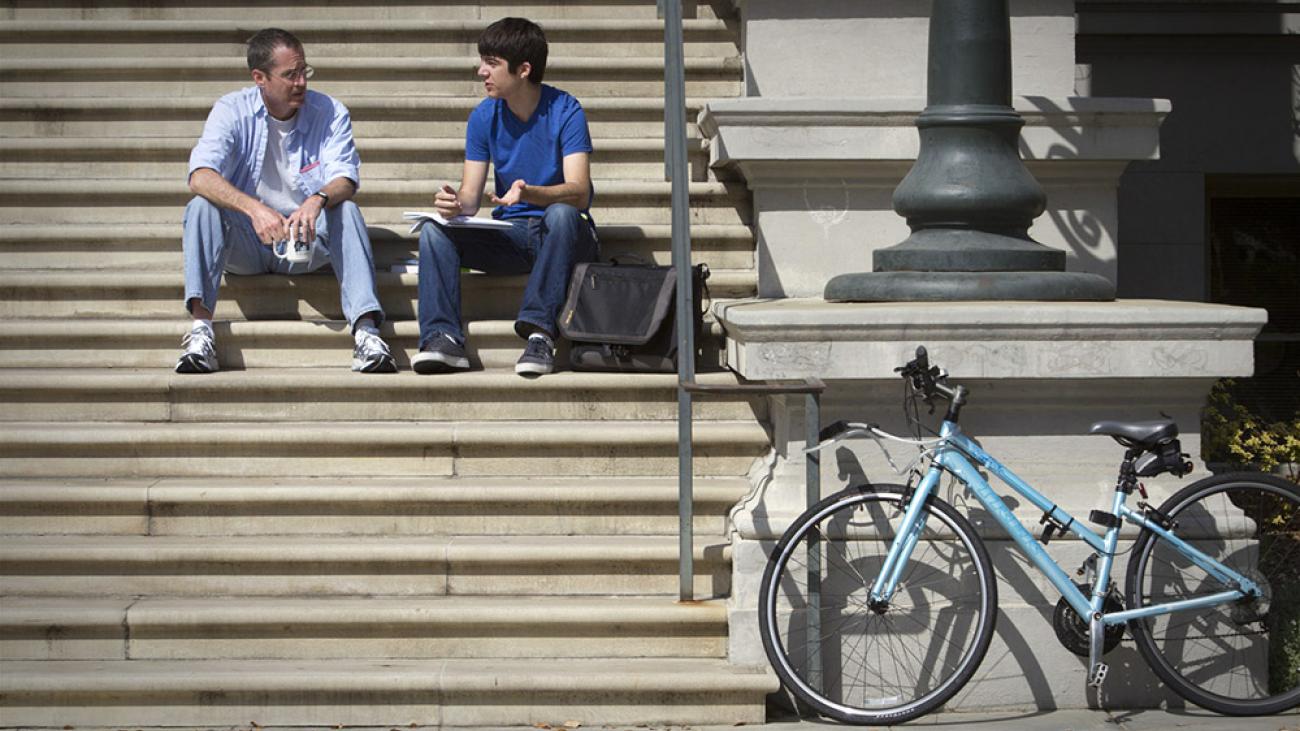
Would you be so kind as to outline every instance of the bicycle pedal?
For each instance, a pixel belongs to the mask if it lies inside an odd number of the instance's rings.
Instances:
[[[1105,680],[1108,673],[1108,665],[1102,662],[1098,662],[1092,666],[1088,679],[1088,685],[1094,688],[1101,688]]]

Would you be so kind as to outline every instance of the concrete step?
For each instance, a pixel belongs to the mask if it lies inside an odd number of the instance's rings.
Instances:
[[[165,599],[0,598],[0,657],[4,660],[115,660],[523,658],[722,658],[726,656],[727,616],[724,600],[682,604],[669,597],[434,597],[278,598],[225,596],[217,598]]]
[[[300,23],[354,21],[360,23],[380,21],[407,23],[419,28],[422,23],[456,21],[486,23],[511,14],[531,18],[549,28],[552,22],[574,20],[585,23],[595,19],[607,19],[628,22],[654,20],[657,16],[656,3],[649,0],[589,0],[579,3],[557,3],[552,0],[441,0],[435,6],[416,3],[370,3],[363,0],[347,0],[324,3],[308,17],[301,17],[301,5],[291,0],[225,0],[220,4],[197,5],[186,0],[153,0],[146,4],[97,0],[69,0],[53,4],[20,0],[7,0],[3,4],[7,20],[34,22],[79,20],[84,21],[155,21],[182,20],[188,22],[235,21],[250,34],[253,29],[279,24],[298,28]],[[736,14],[732,4],[695,0],[682,2],[684,19],[731,18]]]
[[[172,271],[30,270],[0,270],[0,318],[164,318],[184,312],[184,275],[178,268]],[[224,276],[216,313],[221,319],[314,319],[343,320],[338,281],[329,269],[309,274],[293,276],[274,275]],[[527,280],[525,275],[489,275],[473,272],[462,274],[462,317],[468,320],[515,319]],[[418,314],[418,274],[379,271],[375,276],[380,302],[387,316],[395,320],[413,320]],[[717,300],[750,297],[756,292],[757,276],[753,270],[713,270],[707,284],[712,298]]]
[[[17,137],[0,139],[0,162],[8,178],[109,178],[123,175],[126,166],[131,178],[185,180],[194,138]],[[357,140],[366,182],[381,180],[458,180],[462,171],[465,142],[463,138],[419,139],[398,138],[373,138]],[[612,138],[598,141],[593,161],[593,176],[598,179],[663,179],[664,149],[662,139]],[[703,139],[688,140],[688,161],[693,181],[709,180],[708,151]]]
[[[6,724],[44,727],[87,726],[129,727],[176,726],[310,726],[420,727],[564,725],[735,725],[765,721],[765,695],[778,689],[776,678],[766,669],[739,668],[717,659],[618,659],[606,660],[344,660],[340,661],[234,660],[200,661],[13,661],[0,678]]]
[[[450,374],[443,377],[423,376],[407,370],[391,376],[357,374],[341,368],[327,370],[296,368],[254,371],[227,371],[207,375],[177,374],[168,367],[79,373],[71,379],[65,369],[6,369],[0,384],[0,421],[95,422],[137,421],[183,423],[313,421],[420,421],[607,420],[674,421],[677,417],[677,374],[561,373],[535,380],[525,379],[506,369]],[[757,402],[743,398],[703,398],[693,411],[697,421],[750,419],[762,411]],[[728,372],[700,376],[701,383],[734,384],[738,379]]]
[[[310,422],[134,423],[3,422],[0,426],[0,474],[12,477],[184,477],[503,476],[511,475],[652,476],[676,474],[678,429],[674,422],[534,421],[462,422],[407,422]],[[694,426],[695,474],[710,476],[743,474],[768,447],[767,433],[757,421],[705,421]]]
[[[249,32],[247,25],[212,19],[162,20],[142,19],[120,20],[102,19],[16,20],[0,25],[0,43],[4,43],[13,58],[79,58],[136,56],[156,58],[180,57],[241,58]],[[307,44],[310,57],[353,57],[402,56],[477,57],[476,38],[495,17],[474,18],[380,19],[381,8],[366,18],[330,18],[328,9],[322,8],[320,16],[294,19],[291,30]],[[547,19],[543,22],[551,58],[593,57],[663,57],[664,25],[655,18],[610,18],[592,17]],[[696,18],[683,20],[684,51],[687,57],[722,57],[738,55],[738,35],[718,18]]]
[[[324,535],[423,536],[436,535],[507,535],[520,529],[521,519],[531,535],[678,535],[678,482],[676,477],[559,478],[530,476],[526,478],[275,478],[0,479],[0,535],[52,534],[200,536]],[[742,477],[699,477],[693,481],[694,531],[700,535],[723,535],[727,511],[750,490]]]
[[[0,596],[128,597],[137,595],[182,597],[259,596],[523,596],[540,598],[561,595],[624,595],[674,597],[679,589],[677,536],[509,536],[263,536],[240,538],[225,536],[0,536]],[[722,536],[696,536],[694,555],[696,597],[725,597],[730,589],[730,546]],[[527,531],[525,517],[517,529]]]
[[[196,140],[216,97],[181,95],[169,97],[83,97],[11,98],[0,95],[0,137],[186,137]],[[483,97],[477,91],[471,96],[434,96],[426,93],[389,95],[350,95],[344,100],[350,111],[357,140],[384,137],[421,138],[464,138],[467,116]],[[650,97],[595,97],[582,100],[593,139],[663,137],[663,99],[661,90]],[[688,137],[702,137],[694,123],[707,98],[687,97],[686,102]]]
[[[93,255],[96,269],[166,270],[179,271],[182,262],[178,211],[175,221],[165,224],[126,224],[107,228],[93,224],[62,225],[28,224],[0,225],[0,269],[85,269],[87,257]],[[744,225],[693,225],[691,231],[692,263],[706,263],[713,269],[752,269],[754,265],[754,240],[752,231]],[[603,257],[631,253],[660,264],[671,264],[671,226],[662,224],[644,225],[601,224],[599,230]],[[371,223],[369,230],[378,271],[389,271],[393,265],[415,257],[417,253],[417,237],[408,234],[409,225]]]
[[[183,177],[175,180],[97,179],[58,180],[0,179],[0,222],[24,224],[92,224],[110,220],[120,223],[176,223],[192,195],[187,188]],[[670,224],[670,183],[650,181],[596,180],[593,214],[598,224]],[[400,225],[404,211],[422,209],[444,182],[376,180],[363,180],[356,200],[369,224]],[[717,182],[697,182],[689,185],[691,224],[750,224],[748,193],[742,185]]]
[[[11,98],[59,96],[91,97],[195,95],[212,99],[251,83],[244,55],[238,52],[214,56],[169,57],[164,64],[154,57],[92,57],[0,58],[0,94]],[[366,57],[351,56],[331,57],[312,52],[311,62],[316,71],[309,87],[343,100],[358,94],[405,94],[417,89],[421,93],[449,96],[482,93],[482,83],[475,74],[479,60],[476,52],[450,57],[410,56]],[[601,97],[645,97],[664,92],[664,63],[662,54],[656,57],[551,57],[546,67],[546,81],[582,99]],[[686,92],[692,96],[735,97],[741,92],[742,63],[738,56],[684,58]]]
[[[71,368],[147,368],[172,367],[179,353],[181,340],[190,327],[189,319],[98,319],[88,316],[69,319],[0,319],[0,368],[66,369]],[[326,368],[346,371],[350,368],[352,342],[342,321],[271,320],[267,321],[233,320],[214,323],[220,366],[225,370],[276,368]],[[470,321],[467,325],[467,352],[474,369],[503,370],[510,373],[523,348],[510,320]],[[387,322],[381,329],[402,371],[410,370],[410,357],[418,346],[418,324],[410,320]],[[710,323],[699,364],[701,371],[717,370],[722,344],[722,329],[715,323]],[[567,344],[561,339],[557,362],[561,370],[567,370]],[[227,306],[219,308],[219,317],[233,314]],[[456,374],[440,377],[460,379],[471,374]]]

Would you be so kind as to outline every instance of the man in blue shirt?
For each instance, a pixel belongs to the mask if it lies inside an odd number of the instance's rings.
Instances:
[[[215,104],[189,160],[189,188],[196,194],[185,210],[183,241],[186,307],[195,319],[175,368],[179,373],[209,373],[219,368],[211,322],[222,274],[304,274],[330,264],[340,284],[342,308],[354,335],[352,370],[364,372],[395,372],[395,362],[377,329],[384,317],[375,289],[373,257],[365,223],[352,198],[359,184],[359,157],[354,146],[348,109],[331,97],[307,89],[307,81],[313,74],[300,41],[287,31],[269,27],[249,39],[247,61],[255,85],[226,95]]]
[[[584,110],[573,96],[543,83],[548,47],[541,28],[524,18],[505,18],[488,26],[478,39],[479,71],[487,97],[469,116],[464,167],[459,191],[446,184],[435,194],[434,206],[446,219],[478,212],[490,162],[495,170],[492,217],[511,223],[508,229],[445,228],[429,223],[420,233],[418,278],[420,345],[411,365],[418,374],[469,369],[461,320],[460,269],[465,266],[492,274],[529,274],[514,331],[528,342],[514,370],[527,378],[552,372],[557,321],[574,264],[597,259],[599,242],[588,210],[594,194],[590,176],[591,141]]]

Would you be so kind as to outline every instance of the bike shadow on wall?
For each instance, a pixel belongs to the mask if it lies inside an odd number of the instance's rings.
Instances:
[[[1041,635],[1052,637],[1056,594],[1050,596],[1039,588],[1046,580],[1011,542],[989,512],[970,495],[944,493],[942,497],[967,517],[984,538],[999,582],[998,622],[993,643],[971,682],[945,706],[945,710],[974,711],[990,697],[1015,698],[1018,704],[1026,686],[1037,713],[1058,710],[1060,698],[1078,698],[1080,689],[1087,707],[1095,709],[1129,709],[1161,706],[1170,709],[1187,709],[1186,701],[1164,688],[1129,640],[1105,656],[1112,670],[1101,692],[1086,686],[1087,660],[1068,651],[1054,639],[1044,642]],[[848,485],[872,485],[856,453],[842,446],[836,453],[838,478]],[[1055,545],[1067,550],[1054,552],[1063,566],[1070,566],[1068,550],[1084,546],[1080,541],[1057,541]],[[998,712],[991,722],[1035,715],[1035,713]],[[1013,512],[1020,504],[1014,496],[1000,496]]]

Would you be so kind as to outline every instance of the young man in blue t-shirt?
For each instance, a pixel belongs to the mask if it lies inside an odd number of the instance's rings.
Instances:
[[[424,226],[419,241],[419,351],[411,360],[417,374],[469,369],[460,314],[460,268],[465,266],[492,274],[529,274],[515,326],[516,333],[528,342],[514,369],[522,376],[535,377],[553,371],[556,324],[574,264],[597,259],[599,243],[588,211],[593,195],[589,156],[593,149],[584,112],[575,98],[542,82],[549,47],[539,26],[522,18],[504,18],[487,27],[477,42],[481,61],[478,71],[488,97],[469,114],[463,175],[459,191],[446,184],[435,194],[434,207],[446,218],[478,212],[490,162],[495,168],[495,185],[487,200],[496,206],[491,215],[512,224],[508,229],[443,228],[432,224]]]

